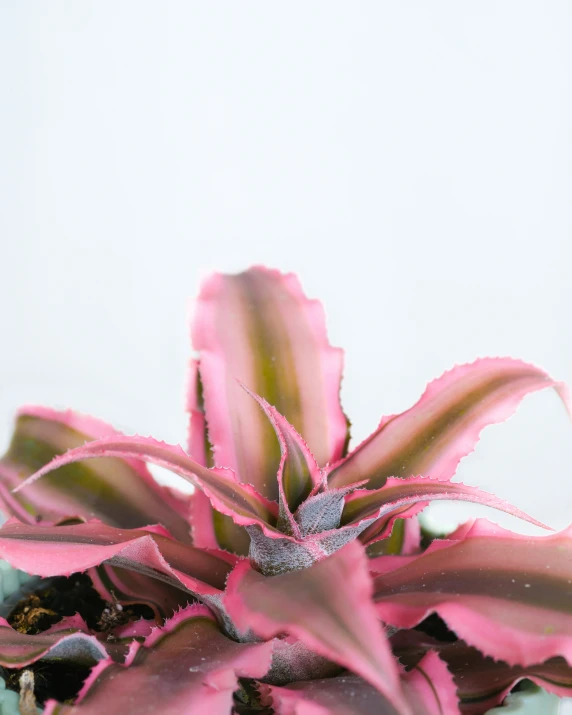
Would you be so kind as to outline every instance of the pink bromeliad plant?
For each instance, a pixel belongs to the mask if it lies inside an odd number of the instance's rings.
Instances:
[[[16,568],[45,578],[87,573],[97,593],[107,604],[99,624],[88,624],[81,614],[69,614],[38,633],[15,629],[13,620],[0,620],[0,663],[7,671],[41,673],[38,663],[82,664],[88,677],[70,702],[48,699],[45,713],[108,713],[346,715],[353,713],[433,714],[482,713],[499,702],[524,677],[559,695],[568,694],[572,682],[572,530],[536,537],[516,535],[480,518],[442,538],[421,542],[417,514],[433,499],[461,499],[488,505],[538,523],[492,495],[452,481],[460,460],[473,450],[483,427],[509,417],[526,394],[552,386],[566,402],[565,388],[539,369],[513,359],[484,359],[454,368],[430,384],[419,401],[405,413],[384,417],[373,434],[348,454],[348,422],[339,404],[342,352],[328,344],[321,304],[306,299],[295,277],[256,267],[239,275],[213,275],[202,288],[191,333],[199,358],[191,364],[188,401],[190,426],[187,450],[149,438],[124,436],[102,422],[73,413],[35,407],[21,409],[9,450],[0,462],[0,500],[10,518],[0,530],[0,555]],[[196,486],[191,498],[155,483],[145,463],[165,467]],[[30,693],[29,678],[19,680],[28,709],[38,694]],[[136,606],[147,609],[136,619]]]

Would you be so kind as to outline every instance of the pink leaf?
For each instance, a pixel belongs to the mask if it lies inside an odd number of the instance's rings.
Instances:
[[[344,674],[333,678],[315,679],[292,683],[285,687],[261,685],[262,702],[274,708],[275,715],[368,715],[388,713],[398,715],[405,712],[418,713],[425,715],[455,715],[459,713],[455,684],[445,665],[435,653],[428,655],[415,666],[413,670],[402,677],[402,685],[407,705],[396,711],[392,702],[383,694],[369,683],[352,674]]]
[[[194,346],[200,353],[200,367],[210,441],[213,446],[216,464],[233,468],[242,482],[252,483],[260,493],[272,499],[279,497],[276,479],[280,455],[273,430],[255,405],[238,385],[238,379],[274,406],[304,437],[320,466],[342,457],[348,425],[338,403],[343,354],[330,346],[327,340],[323,312],[320,303],[306,299],[295,276],[257,267],[237,275],[215,275],[203,284],[192,332]]]
[[[17,487],[16,491],[23,489],[57,468],[79,461],[102,457],[139,458],[169,469],[202,489],[217,509],[231,517],[242,525],[259,524],[266,530],[274,531],[269,522],[275,522],[277,505],[261,497],[250,485],[237,483],[232,472],[228,470],[213,470],[203,467],[187,455],[179,446],[169,445],[151,438],[119,436],[103,438],[72,450],[56,458]]]
[[[191,507],[190,518],[193,543],[198,547],[210,549],[219,548],[240,556],[245,556],[249,553],[250,538],[245,528],[235,523],[232,518],[214,509],[208,497],[201,490],[196,490],[191,499]]]
[[[233,553],[247,555],[250,540],[245,528],[233,522],[230,517],[214,509],[210,500],[198,489],[191,497],[191,513],[190,517],[194,545],[205,548],[221,548]],[[198,370],[198,363],[195,359],[190,364],[187,408],[189,412],[189,427],[188,450],[199,464],[210,467],[214,466],[214,458],[207,438],[202,385]]]
[[[371,562],[371,568],[376,572],[374,598],[380,618],[388,624],[402,628],[414,627],[432,613],[437,612],[458,636],[485,654],[513,665],[530,665],[560,655],[572,663],[572,617],[569,606],[572,595],[572,527],[562,532],[544,537],[533,537],[513,534],[482,520],[478,520],[463,539],[456,541],[436,540],[422,555],[407,557],[380,557]]]
[[[459,710],[455,684],[452,675],[449,671],[445,662],[435,653],[428,653],[405,677],[405,691],[414,713],[424,713],[424,715],[459,715]]]
[[[384,637],[371,602],[371,582],[363,549],[354,541],[333,556],[305,569],[270,577],[262,576],[246,562],[239,563],[229,578],[225,600],[226,609],[239,629],[251,629],[258,635],[267,639],[284,632],[294,635],[312,650],[350,669],[370,682],[395,705],[401,707],[403,703],[397,668]]]
[[[555,387],[570,412],[568,392],[563,383],[555,382],[543,371],[526,363],[508,358],[485,358],[469,364],[456,367],[429,384],[420,400],[409,410],[401,414],[384,418],[376,431],[329,473],[330,486],[338,487],[369,478],[368,488],[381,488],[388,477],[410,477],[417,473],[449,480],[454,474],[461,459],[474,450],[482,429],[488,425],[503,421],[513,414],[521,400],[529,393],[548,387]]]
[[[218,594],[223,590],[227,576],[235,560],[229,555],[217,555],[173,541],[162,528],[149,527],[145,530],[122,530],[96,522],[52,527],[27,525],[12,519],[0,528],[0,558],[4,558],[14,567],[43,577],[65,575],[91,568],[106,563],[148,574],[193,594],[206,595]]]
[[[187,519],[188,500],[175,498],[170,491],[157,484],[142,461],[132,457],[125,459],[106,459],[87,465],[67,466],[27,490],[2,499],[7,512],[25,521],[56,521],[65,516],[79,516],[85,519],[99,518],[109,524],[129,528],[135,528],[159,521],[182,541],[190,541]],[[69,411],[60,412],[43,407],[27,407],[20,410],[14,434],[7,453],[0,461],[0,496],[6,490],[18,488],[27,477],[69,449],[83,446],[86,441],[101,438],[114,438],[118,433],[110,426],[97,420]]]
[[[572,669],[562,657],[553,658],[543,663],[526,666],[510,666],[506,663],[484,656],[476,649],[469,646],[464,642],[444,643],[435,640],[417,631],[400,631],[392,637],[392,645],[401,662],[408,667],[416,665],[426,652],[436,650],[441,658],[446,662],[455,684],[460,701],[461,712],[465,715],[479,715],[502,703],[507,694],[520,680],[527,678],[548,691],[562,697],[570,697],[572,693]]]
[[[299,538],[301,533],[297,522],[294,518],[293,513],[311,494],[319,489],[323,481],[321,472],[313,456],[302,438],[284,417],[264,399],[249,390],[246,386],[242,385],[244,389],[258,404],[268,419],[274,430],[280,446],[281,457],[277,475],[280,511],[279,522],[282,530]]]
[[[78,713],[82,715],[124,715],[128,713],[160,713],[164,715],[229,715],[233,705],[233,693],[238,687],[238,678],[263,678],[270,666],[273,643],[237,643],[225,637],[206,608],[199,606],[190,606],[180,612],[163,627],[155,629],[141,647],[134,645],[125,667],[105,660],[93,670],[78,697],[79,705],[63,706],[52,701],[46,706],[45,715]]]
[[[188,450],[194,457],[199,464],[206,467],[213,466],[212,457],[208,443],[206,431],[206,420],[204,412],[204,402],[202,396],[202,386],[199,374],[199,365],[197,360],[191,360],[189,367],[189,381],[187,397],[187,409],[189,413]]]
[[[395,514],[412,505],[438,500],[459,500],[477,503],[500,510],[544,528],[549,528],[506,502],[484,491],[461,484],[427,477],[397,478],[389,477],[383,488],[376,490],[357,490],[347,496],[341,519],[342,525],[357,523],[376,523],[379,533]]]
[[[274,715],[367,715],[391,713],[391,715],[400,715],[404,710],[397,711],[391,702],[371,684],[352,674],[345,674],[337,677],[310,680],[292,683],[285,687],[262,685],[260,689],[263,696],[263,703],[271,707]]]

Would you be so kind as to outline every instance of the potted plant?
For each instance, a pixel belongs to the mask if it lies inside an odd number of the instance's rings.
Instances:
[[[9,519],[0,530],[0,556],[16,568],[44,579],[28,586],[0,625],[0,660],[11,687],[19,690],[21,712],[70,713],[259,713],[283,715],[371,713],[482,713],[502,703],[515,684],[527,679],[562,697],[572,683],[572,616],[572,531],[537,537],[517,535],[480,518],[438,538],[421,530],[417,516],[431,500],[460,499],[488,505],[538,524],[536,520],[490,494],[451,480],[462,457],[473,450],[483,427],[509,417],[526,394],[551,386],[568,405],[566,389],[538,368],[509,358],[484,359],[454,368],[430,384],[418,402],[404,413],[383,418],[371,437],[348,452],[349,424],[338,402],[343,354],[328,343],[321,306],[305,297],[295,277],[257,267],[237,275],[215,275],[203,285],[191,334],[200,359],[191,363],[188,400],[190,423],[187,451],[152,438],[122,435],[102,422],[67,411],[25,406],[18,414],[12,440],[0,466],[0,501]],[[191,498],[156,484],[145,463],[163,466],[196,486]],[[74,675],[62,688],[61,668]]]

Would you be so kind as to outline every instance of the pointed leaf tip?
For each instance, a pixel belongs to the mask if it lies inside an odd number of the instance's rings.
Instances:
[[[275,477],[281,459],[272,428],[236,382],[237,378],[276,408],[305,439],[320,465],[340,459],[345,445],[347,425],[339,403],[339,394],[343,354],[328,343],[323,312],[320,304],[305,297],[295,276],[258,267],[236,275],[216,274],[206,281],[200,293],[192,332],[194,348],[200,352],[200,366],[209,436],[214,449],[216,463],[232,467],[242,482],[251,483],[261,494],[277,500],[278,490]]]
[[[244,384],[238,383],[245,391],[260,407],[268,419],[274,430],[280,447],[281,458],[278,468],[277,477],[281,520],[289,533],[299,538],[300,534],[297,523],[292,514],[307,498],[311,493],[319,488],[322,483],[322,473],[309,449],[303,439],[289,422],[271,405],[263,398],[250,390]]]
[[[114,526],[129,528],[135,528],[160,521],[181,541],[190,541],[187,517],[188,501],[186,497],[177,498],[174,492],[158,485],[143,462],[132,455],[124,459],[111,459],[89,464],[65,466],[39,483],[34,484],[23,493],[18,487],[32,474],[68,450],[84,446],[86,442],[101,438],[112,439],[119,435],[115,429],[101,421],[68,410],[61,411],[35,406],[20,409],[11,442],[7,452],[0,460],[0,499],[6,513],[13,514],[22,520],[34,523],[38,520],[50,523],[71,515],[89,519],[95,516]]]
[[[170,445],[153,439],[136,436],[132,437],[118,435],[88,443],[55,458],[17,487],[14,491],[20,491],[55,469],[76,462],[100,457],[139,458],[168,469],[194,484],[203,490],[217,509],[230,516],[239,524],[260,524],[263,528],[271,530],[270,523],[276,522],[276,505],[260,496],[250,485],[237,483],[231,470],[221,470],[207,469],[185,454],[180,446]]]
[[[453,477],[461,459],[474,450],[482,429],[488,425],[503,421],[512,415],[523,398],[530,393],[548,387],[554,387],[570,412],[570,402],[566,386],[553,380],[542,370],[526,363],[509,358],[482,358],[471,364],[457,366],[429,384],[420,400],[406,412],[384,418],[376,431],[353,451],[349,456],[330,471],[328,478],[331,486],[343,486],[365,478],[369,479],[369,488],[381,488],[388,477],[408,477],[420,474],[446,479]]]
[[[424,506],[431,501],[440,500],[459,500],[476,503],[497,509],[547,530],[552,530],[551,528],[508,503],[485,491],[459,483],[435,478],[418,476],[410,478],[388,478],[384,487],[377,490],[356,490],[347,496],[341,520],[341,524],[363,523],[368,525],[370,535],[380,538],[385,535],[393,517],[409,507],[414,507],[410,514],[416,513],[416,505]],[[368,538],[367,544],[374,539]]]
[[[286,632],[293,635],[317,653],[336,662],[368,680],[397,707],[405,707],[399,683],[398,671],[371,602],[371,584],[365,552],[357,542],[352,542],[334,555],[308,568],[272,577],[265,577],[253,569],[247,561],[239,563],[229,578],[225,599],[225,604],[230,615],[239,628],[250,628],[264,639]]]

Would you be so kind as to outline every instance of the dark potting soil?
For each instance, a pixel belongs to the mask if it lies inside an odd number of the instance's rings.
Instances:
[[[115,627],[140,618],[153,619],[152,609],[141,604],[122,608],[113,603],[105,602],[93,587],[91,579],[85,574],[77,573],[70,576],[47,579],[39,582],[32,592],[28,592],[13,607],[6,620],[19,632],[35,635],[48,629],[64,617],[79,613],[95,635],[109,633]],[[41,660],[22,669],[0,668],[8,688],[20,692],[20,679],[24,671],[31,671],[35,698],[39,707],[47,700],[53,698],[61,702],[72,702],[92,668],[72,663]]]

